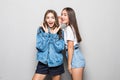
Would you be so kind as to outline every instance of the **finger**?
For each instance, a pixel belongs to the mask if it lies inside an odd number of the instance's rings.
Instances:
[[[52,32],[55,33],[56,31],[56,26],[53,30],[52,28]]]
[[[72,74],[71,68],[70,70],[69,68],[69,73]]]
[[[44,26],[43,22],[42,24],[41,22],[41,26],[44,30],[45,29]]]
[[[61,28],[60,25],[57,29],[59,30]]]
[[[47,26],[48,25],[44,24],[44,27],[47,28]]]
[[[60,28],[60,25],[56,30],[56,32],[58,32]]]
[[[46,25],[46,31],[48,31],[48,27]]]
[[[43,30],[45,31],[46,30],[44,26],[42,26]]]
[[[43,23],[40,23],[40,27],[44,26],[43,25]]]

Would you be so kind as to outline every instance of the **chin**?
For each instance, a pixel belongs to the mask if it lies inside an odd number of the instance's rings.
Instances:
[[[51,28],[54,26],[49,26]]]
[[[62,22],[64,24],[68,24],[66,22]]]

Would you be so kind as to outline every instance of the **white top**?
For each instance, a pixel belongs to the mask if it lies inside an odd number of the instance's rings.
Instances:
[[[66,46],[67,48],[67,40],[69,40],[74,41],[74,45],[78,44],[77,43],[77,38],[76,37],[74,28],[73,28],[69,26],[67,26],[64,30],[64,38]]]

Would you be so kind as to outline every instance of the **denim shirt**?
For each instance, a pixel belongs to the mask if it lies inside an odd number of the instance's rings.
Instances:
[[[59,38],[59,35],[56,33],[57,34],[45,33],[42,28],[39,28],[37,32],[36,41],[37,56],[37,60],[43,63],[48,65],[49,67],[53,67],[61,65],[63,63],[63,59],[62,50],[64,50],[65,43],[63,38]],[[63,34],[63,31],[62,32]]]

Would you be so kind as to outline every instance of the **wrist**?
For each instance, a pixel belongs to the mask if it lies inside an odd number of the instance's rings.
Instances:
[[[71,63],[68,63],[68,65],[71,65]]]

